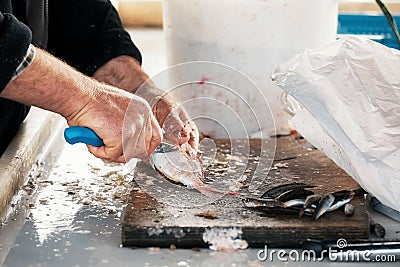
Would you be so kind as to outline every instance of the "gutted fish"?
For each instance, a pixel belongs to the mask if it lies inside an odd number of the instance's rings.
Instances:
[[[196,154],[197,153],[187,153],[187,150],[183,151],[177,146],[166,143],[161,143],[151,155],[150,160],[151,165],[165,178],[175,183],[184,185],[190,188],[194,188],[203,194],[210,197],[215,197],[219,194],[238,194],[234,191],[226,191],[209,187],[203,182],[204,178],[204,172],[200,161]]]

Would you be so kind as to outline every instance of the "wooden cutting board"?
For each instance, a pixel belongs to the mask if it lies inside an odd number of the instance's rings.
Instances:
[[[139,163],[134,173],[141,187],[135,186],[132,191],[125,212],[122,227],[122,246],[143,247],[170,247],[173,243],[177,248],[209,247],[203,238],[204,233],[225,233],[231,229],[238,234],[238,238],[246,241],[250,247],[263,247],[267,245],[275,247],[298,247],[307,239],[328,240],[335,241],[339,238],[354,239],[369,237],[369,218],[363,197],[355,197],[351,203],[356,207],[354,216],[346,217],[341,209],[324,215],[317,221],[312,221],[309,217],[284,214],[269,214],[245,208],[240,197],[249,194],[248,186],[251,177],[255,176],[260,185],[253,195],[258,196],[273,186],[293,182],[305,182],[319,186],[312,190],[316,193],[324,193],[346,189],[359,188],[358,184],[320,151],[302,146],[292,137],[282,137],[270,140],[251,139],[249,152],[246,140],[214,140],[216,147],[207,149],[208,153],[216,151],[216,161],[205,170],[206,183],[213,182],[213,186],[222,180],[240,179],[240,195],[226,195],[221,199],[202,206],[188,207],[170,206],[165,199],[156,201],[157,196],[170,194],[179,198],[163,187],[157,187],[158,183],[165,183],[169,186],[182,188],[178,185],[172,185],[146,164]],[[184,188],[191,191],[190,201],[203,201],[203,196],[195,190]],[[216,213],[214,219],[198,216],[205,212]],[[158,188],[154,198],[145,193],[153,187]],[[183,194],[181,202],[185,203],[187,196]],[[229,168],[222,166],[229,159]],[[262,144],[264,149],[260,150]],[[210,159],[204,156],[205,160]],[[275,142],[276,150],[274,154]]]

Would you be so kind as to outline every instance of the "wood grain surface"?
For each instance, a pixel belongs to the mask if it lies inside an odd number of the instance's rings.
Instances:
[[[208,154],[216,152],[210,161],[207,156],[203,156],[203,164],[212,163],[205,171],[205,182],[222,189],[225,181],[234,181],[230,186],[239,189],[240,195],[226,195],[208,204],[203,196],[194,189],[183,188],[179,185],[172,185],[146,164],[139,163],[136,169],[136,179],[140,186],[134,185],[124,216],[122,228],[122,246],[145,247],[153,246],[160,247],[168,247],[173,244],[177,247],[188,248],[209,246],[203,240],[203,233],[212,229],[221,230],[234,229],[241,233],[239,238],[246,240],[250,247],[263,247],[267,245],[275,247],[298,247],[307,239],[327,240],[334,241],[339,238],[354,239],[369,237],[369,222],[367,210],[363,197],[356,197],[351,202],[355,207],[355,214],[350,217],[345,217],[342,209],[326,214],[316,221],[312,221],[310,217],[300,217],[296,214],[265,213],[244,207],[241,198],[248,196],[259,196],[269,188],[281,184],[293,182],[305,182],[318,186],[312,190],[316,193],[324,193],[347,189],[354,189],[359,187],[357,183],[320,151],[302,146],[292,137],[281,137],[276,139],[266,140],[255,139],[247,140],[214,140],[216,147],[207,149]],[[250,181],[259,181],[257,190],[249,190]],[[175,186],[190,192],[190,195],[175,193]],[[177,205],[176,198],[180,198],[180,203],[191,203],[188,207]],[[207,212],[214,215],[214,219],[202,217]],[[171,206],[167,197],[159,197],[171,194]],[[154,188],[155,192],[148,192]]]

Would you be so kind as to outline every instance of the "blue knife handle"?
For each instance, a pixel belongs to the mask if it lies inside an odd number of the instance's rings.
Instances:
[[[94,146],[99,147],[104,146],[103,140],[92,130],[90,128],[77,126],[72,126],[70,127],[65,129],[64,132],[64,137],[66,141],[70,144],[83,143]]]

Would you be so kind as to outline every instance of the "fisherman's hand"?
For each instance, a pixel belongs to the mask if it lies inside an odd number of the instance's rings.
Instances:
[[[180,103],[170,94],[150,85],[149,86],[141,85],[146,87],[144,88],[140,88],[137,93],[147,100],[152,108],[153,112],[165,133],[164,138],[172,143],[177,144],[183,147],[188,144],[197,151],[199,142],[199,135],[198,130],[195,124],[189,117],[186,111]]]
[[[93,94],[91,98],[84,107],[66,118],[70,126],[84,126],[89,128],[96,132],[106,145],[101,147],[88,146],[90,152],[97,157],[111,161],[124,162],[132,158],[146,158],[159,145],[162,140],[162,134],[161,129],[148,104],[144,99],[108,85],[102,84],[95,82],[97,85],[92,92]],[[125,117],[128,109],[129,117]]]
[[[129,92],[134,93],[143,98],[149,103],[159,123],[165,131],[165,139],[176,144],[183,146],[188,143],[193,149],[198,150],[199,136],[197,127],[189,118],[185,110],[172,96],[157,88],[153,85],[146,74],[141,68],[140,64],[133,58],[129,56],[120,56],[107,62],[96,71],[93,77],[98,80],[117,87]]]

